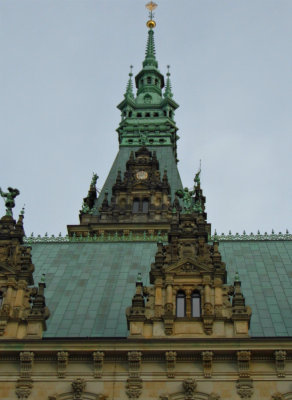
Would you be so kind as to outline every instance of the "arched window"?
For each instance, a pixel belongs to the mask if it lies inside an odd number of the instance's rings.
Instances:
[[[152,80],[151,77],[147,77],[147,84],[151,84]]]
[[[176,299],[176,316],[179,317],[185,317],[186,311],[186,297],[184,292],[183,291],[179,291],[177,294]]]
[[[155,85],[158,85],[158,79],[155,79]]]
[[[148,199],[143,199],[142,206],[142,212],[144,213],[148,213],[149,207],[149,203]]]
[[[129,112],[128,116],[131,117],[132,117],[132,111],[129,111]]]
[[[192,293],[191,297],[191,301],[192,317],[200,317],[201,315],[201,302],[200,293],[196,291]]]
[[[133,210],[132,208],[133,213],[138,213],[139,211],[139,203],[140,203],[139,199],[134,199],[133,204]]]

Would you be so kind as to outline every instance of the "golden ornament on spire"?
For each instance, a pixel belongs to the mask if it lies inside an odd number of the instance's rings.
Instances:
[[[149,29],[151,29],[155,28],[156,24],[156,23],[153,19],[154,16],[153,11],[157,6],[157,4],[152,1],[150,1],[150,2],[146,4],[146,8],[149,10],[149,14],[150,20],[148,20],[146,24]]]

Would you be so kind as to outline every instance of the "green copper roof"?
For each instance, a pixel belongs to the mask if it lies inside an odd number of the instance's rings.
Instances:
[[[32,245],[32,254],[35,267],[35,282],[39,281],[43,273],[46,273],[46,299],[51,312],[51,318],[47,321],[48,329],[45,334],[46,337],[123,337],[128,335],[125,314],[125,310],[131,303],[131,299],[135,291],[135,281],[140,271],[144,285],[149,284],[149,272],[157,247],[155,243],[148,242],[144,243],[52,243]],[[252,307],[251,335],[256,337],[269,336],[292,336],[292,241],[238,241],[220,242],[220,250],[227,267],[229,284],[238,272],[242,283],[242,289],[246,299],[246,303]]]
[[[146,146],[151,152],[156,151],[157,158],[159,162],[159,166],[161,175],[162,176],[165,169],[167,170],[167,174],[169,183],[171,187],[172,193],[172,202],[174,199],[174,194],[178,189],[182,189],[182,184],[173,152],[171,147],[164,146],[158,147]],[[125,173],[126,163],[130,156],[131,151],[137,151],[140,147],[121,147],[112,166],[108,176],[104,184],[101,192],[94,207],[97,209],[100,207],[102,202],[104,198],[105,191],[108,190],[109,196],[109,201],[111,197],[111,190],[116,180],[118,170],[121,170],[121,174]]]

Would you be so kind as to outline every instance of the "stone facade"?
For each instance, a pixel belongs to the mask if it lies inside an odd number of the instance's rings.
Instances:
[[[195,340],[177,340],[173,342],[166,340],[115,340],[78,340],[55,340],[0,343],[0,399],[28,399],[32,400],[43,399],[49,400],[72,399],[173,399],[216,400],[259,399],[264,400],[292,399],[292,363],[290,359],[292,352],[291,340],[287,339],[255,340],[245,339],[209,340],[203,339]],[[289,355],[285,370],[285,378],[279,378],[273,350],[280,347]],[[60,374],[60,354],[66,354],[66,374]],[[96,355],[102,355],[102,366],[96,375]],[[206,366],[206,358],[211,363]]]

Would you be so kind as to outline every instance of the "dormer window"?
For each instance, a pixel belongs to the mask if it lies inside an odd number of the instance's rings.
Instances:
[[[151,77],[147,77],[147,84],[151,84],[152,82],[152,81]]]
[[[140,118],[142,117],[142,114],[141,113],[137,113],[137,117]]]
[[[155,79],[155,85],[158,85],[158,79]]]
[[[150,117],[150,113],[147,112],[145,115],[145,117]]]
[[[185,317],[186,313],[186,297],[184,292],[183,291],[179,291],[177,294],[176,299],[176,316],[182,318],[180,317]]]
[[[191,298],[191,303],[192,317],[200,317],[201,315],[201,302],[200,293],[196,291],[192,293]]]

